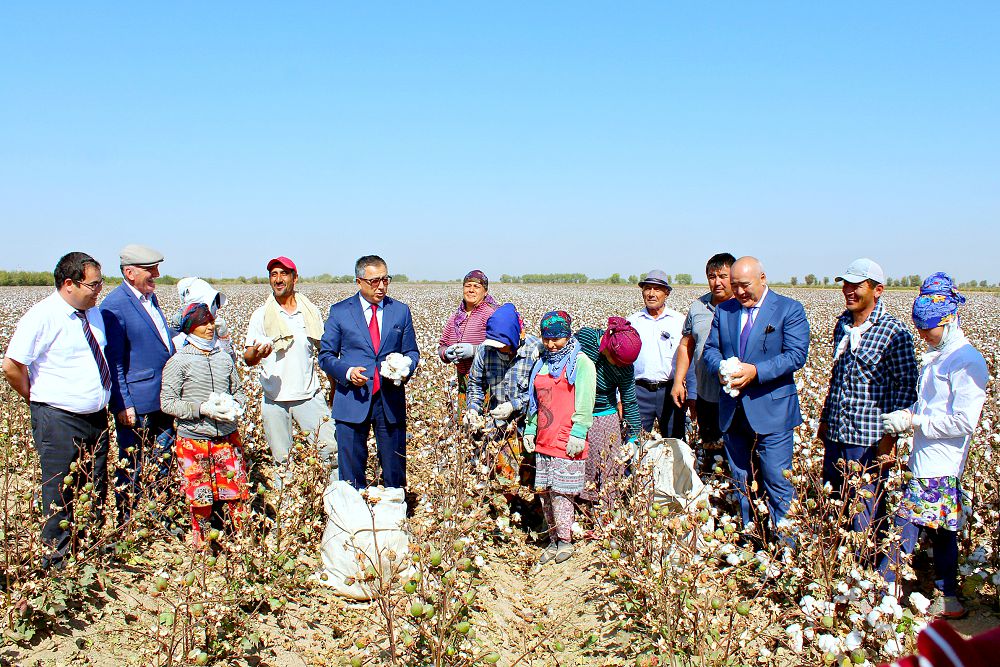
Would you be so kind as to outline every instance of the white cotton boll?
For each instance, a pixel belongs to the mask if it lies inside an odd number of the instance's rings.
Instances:
[[[863,642],[864,634],[858,630],[852,630],[844,639],[844,644],[848,651],[852,651],[860,647]]]
[[[831,653],[836,654],[840,652],[840,643],[837,638],[829,634],[821,634],[817,636],[816,642],[820,651],[824,653]]]
[[[578,522],[574,522],[571,526],[571,533],[573,537],[578,539],[583,537],[584,531],[582,527]]]
[[[916,590],[909,595],[909,602],[912,608],[919,614],[925,615],[932,601]]]
[[[803,632],[800,624],[792,624],[786,628],[786,634],[789,638],[789,648],[796,654],[801,653],[803,648]]]
[[[886,640],[883,646],[883,651],[887,654],[893,657],[899,656],[903,651],[903,642],[897,636],[893,636]]]
[[[868,625],[874,628],[878,626],[881,617],[881,613],[878,609],[874,609],[868,613],[866,617],[866,621]]]
[[[887,595],[883,597],[881,602],[877,609],[888,616],[889,616],[895,621],[900,620],[903,616],[903,611],[896,598],[892,596]]]

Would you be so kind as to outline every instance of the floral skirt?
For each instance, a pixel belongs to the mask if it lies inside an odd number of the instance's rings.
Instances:
[[[961,528],[962,514],[962,494],[959,477],[946,476],[934,478],[912,478],[903,489],[903,495],[898,515],[912,523],[929,528],[956,531]]]
[[[586,459],[567,459],[536,453],[535,487],[536,491],[542,491],[551,490],[559,493],[570,494],[578,494],[584,490],[586,478]]]
[[[182,475],[183,490],[192,507],[210,507],[217,501],[245,500],[249,495],[249,486],[239,432],[235,431],[227,436],[216,439],[196,439],[177,437],[175,444],[178,466]]]

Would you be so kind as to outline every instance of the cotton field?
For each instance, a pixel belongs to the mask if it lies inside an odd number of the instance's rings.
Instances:
[[[407,389],[410,514],[406,552],[386,555],[393,568],[361,560],[352,579],[374,593],[364,604],[336,596],[321,572],[320,545],[327,517],[323,501],[324,476],[308,433],[297,434],[294,482],[279,493],[268,488],[271,461],[260,423],[260,388],[255,371],[239,363],[251,401],[240,424],[251,468],[253,516],[241,534],[223,537],[219,554],[196,554],[152,516],[187,517],[182,499],[168,493],[152,498],[133,530],[118,535],[112,526],[98,527],[91,547],[61,573],[40,573],[38,472],[26,406],[4,382],[0,415],[2,597],[0,664],[83,665],[479,665],[751,665],[877,664],[912,649],[916,632],[924,626],[933,570],[920,561],[906,568],[915,592],[902,600],[882,596],[882,584],[869,563],[876,546],[869,535],[842,532],[834,518],[851,510],[829,499],[821,484],[822,445],[813,439],[830,376],[833,325],[844,304],[839,289],[775,289],[804,303],[813,334],[809,360],[797,379],[805,423],[797,429],[793,479],[798,495],[787,528],[798,548],[740,543],[724,462],[709,463],[707,499],[686,510],[651,501],[649,470],[638,470],[626,480],[626,502],[605,536],[578,544],[578,554],[564,564],[535,567],[542,539],[530,492],[489,474],[488,466],[473,463],[474,444],[452,417],[454,367],[439,363],[436,347],[443,325],[462,297],[458,285],[392,284],[389,295],[410,305],[422,359]],[[1000,568],[1000,463],[996,380],[992,382],[963,483],[973,499],[959,544],[963,594],[972,614],[954,625],[962,632],[975,633],[996,625]],[[610,315],[626,315],[642,307],[638,288],[625,285],[492,285],[490,292],[498,302],[513,301],[533,334],[543,311],[565,309],[579,326],[601,326]],[[1000,300],[993,293],[975,292],[961,311],[963,328],[995,374],[1000,356]],[[239,350],[250,315],[268,294],[267,285],[226,285],[229,301],[222,312]],[[17,320],[32,304],[50,293],[49,288],[2,288],[0,292],[0,345],[6,346]],[[354,292],[353,286],[303,284],[297,288],[322,309]],[[913,291],[886,291],[888,310],[908,324]],[[675,288],[666,305],[681,312],[705,290],[696,286]],[[156,291],[168,316],[178,307],[175,288],[161,284]]]

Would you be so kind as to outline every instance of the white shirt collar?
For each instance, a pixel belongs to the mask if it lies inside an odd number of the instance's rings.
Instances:
[[[68,317],[72,317],[78,310],[68,302],[58,290],[54,293],[55,299]],[[85,309],[85,311],[89,309]]]
[[[762,305],[769,292],[769,288],[765,285],[765,289],[759,300],[751,307],[743,307],[744,310],[748,312],[754,309],[759,309]]]
[[[657,321],[676,314],[676,311],[674,311],[670,308],[665,306],[660,316],[656,317],[650,314],[647,308],[642,308],[639,312],[640,316],[653,321]]]
[[[372,304],[366,300],[359,291],[358,297],[362,307],[364,311],[370,311],[372,305],[376,305],[378,310],[383,310],[384,308],[385,301],[384,299],[377,304]]]
[[[136,297],[138,299],[142,302],[146,300],[150,300],[142,293],[132,285],[126,281],[122,281],[133,293]]]

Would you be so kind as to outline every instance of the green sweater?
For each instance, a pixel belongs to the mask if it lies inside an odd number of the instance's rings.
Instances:
[[[641,418],[635,392],[634,365],[614,366],[599,350],[600,340],[605,332],[597,328],[586,327],[577,332],[576,337],[580,342],[582,351],[596,366],[596,394],[594,408],[595,416],[617,413],[619,395],[622,405],[622,411],[627,427],[628,440],[633,441],[638,438],[641,430]]]
[[[575,410],[572,416],[572,427],[569,435],[585,439],[593,422],[596,387],[596,370],[594,364],[582,351],[577,357],[574,390],[574,402]],[[525,435],[535,435],[537,431],[537,411],[526,422]],[[542,365],[538,371],[539,375],[548,373],[548,364],[541,361]],[[529,391],[534,391],[534,387],[530,387]]]

